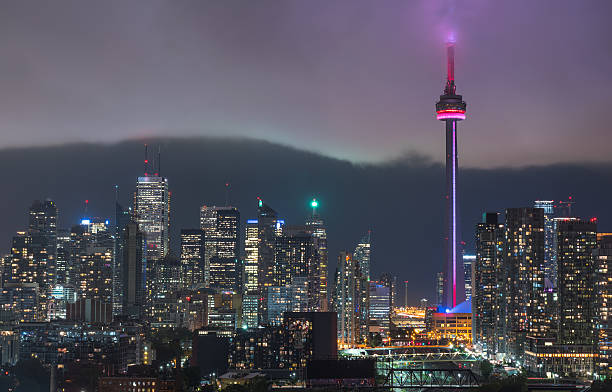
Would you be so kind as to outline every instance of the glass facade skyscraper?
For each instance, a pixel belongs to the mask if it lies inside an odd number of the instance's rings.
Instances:
[[[152,299],[154,288],[154,276],[155,264],[167,255],[169,247],[169,228],[170,196],[168,188],[168,180],[160,176],[146,176],[138,177],[136,191],[134,201],[134,209],[135,219],[139,226],[140,231],[143,233],[145,244],[145,266],[146,298]]]
[[[363,277],[368,281],[370,280],[371,249],[371,230],[368,231],[360,240],[355,249],[354,254],[354,259],[359,265],[360,270]]]
[[[205,246],[204,231],[200,229],[183,229],[180,234],[181,246],[180,260],[181,268],[181,282],[184,288],[189,289],[194,289],[200,287],[205,287],[206,283],[204,278],[205,272],[205,265],[204,261],[205,253]]]
[[[204,233],[205,252],[204,265],[204,279],[209,287],[238,292],[242,283],[239,259],[240,259],[240,214],[237,208],[231,207],[202,206],[200,210],[200,227]]]

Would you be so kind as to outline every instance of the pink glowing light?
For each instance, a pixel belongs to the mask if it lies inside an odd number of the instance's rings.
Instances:
[[[437,120],[442,120],[453,119],[462,120],[466,119],[466,116],[464,112],[449,112],[443,111],[445,112],[438,112],[437,115]]]

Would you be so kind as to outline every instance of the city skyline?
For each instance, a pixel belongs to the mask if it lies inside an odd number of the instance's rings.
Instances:
[[[256,217],[256,197],[260,195],[281,211],[289,224],[298,224],[311,214],[310,201],[315,196],[320,202],[320,213],[326,221],[330,243],[329,272],[335,267],[337,252],[346,248],[351,249],[367,229],[372,227],[376,261],[372,267],[375,278],[383,272],[394,273],[401,282],[417,271],[421,279],[410,279],[410,298],[426,297],[434,301],[435,273],[442,268],[443,254],[442,246],[444,214],[444,171],[442,167],[416,163],[399,163],[394,166],[356,166],[279,146],[207,139],[182,141],[167,140],[151,141],[151,146],[163,145],[164,176],[168,177],[173,201],[171,224],[172,249],[178,253],[180,228],[199,228],[199,210],[202,204],[224,205],[226,197],[226,182],[231,181],[230,203],[240,208],[242,217]],[[119,184],[119,200],[122,205],[129,205],[135,186],[135,178],[142,173],[142,142],[132,142],[111,146],[68,146],[29,150],[16,150],[14,155],[5,156],[19,171],[8,173],[7,181],[18,185],[12,193],[2,195],[2,202],[15,207],[5,211],[6,221],[0,224],[0,235],[7,239],[2,245],[5,252],[9,250],[11,236],[27,225],[19,205],[26,211],[33,199],[53,198],[59,207],[60,227],[70,227],[84,216],[84,200],[89,199],[88,207],[89,215],[114,218],[115,184]],[[608,231],[612,216],[603,192],[592,192],[588,184],[612,173],[612,168],[605,166],[583,168],[575,167],[526,169],[522,171],[461,169],[463,186],[462,209],[463,218],[462,235],[470,252],[474,249],[474,226],[480,219],[483,210],[500,211],[509,206],[531,206],[536,199],[560,199],[573,194],[575,213],[586,218],[599,217],[602,231]],[[227,154],[237,154],[237,164],[223,173],[206,169]],[[337,178],[346,178],[347,184],[359,181],[366,186],[357,197],[350,187],[334,187]],[[56,171],[46,174],[44,182],[30,182],[29,178],[41,178],[38,167],[52,161]],[[265,176],[267,170],[277,170],[278,175],[286,181],[284,186]],[[252,159],[257,159],[260,169],[255,175],[239,176],[240,172],[250,173]],[[487,184],[501,176],[509,181],[492,190]],[[394,209],[362,209],[364,205],[385,205],[394,204]],[[281,170],[275,167],[277,158],[289,163]],[[405,238],[409,238],[410,254],[405,256]],[[108,155],[116,158],[111,162],[103,163]],[[72,164],[76,160],[87,164],[78,166]],[[79,181],[80,186],[71,190],[75,181]],[[356,210],[362,210],[362,215],[354,215]],[[196,152],[204,154],[196,160]],[[193,187],[195,177],[199,182]],[[416,226],[406,223],[419,222]],[[381,192],[383,186],[388,193]]]
[[[112,0],[106,4],[59,6],[8,4],[0,18],[6,62],[0,63],[0,82],[11,95],[0,92],[0,115],[6,131],[0,145],[4,190],[0,195],[0,392],[142,390],[164,392],[250,392],[280,390],[423,390],[518,391],[554,389],[612,391],[612,289],[612,203],[612,159],[608,153],[607,98],[612,52],[607,50],[612,3],[558,1],[550,13],[552,0],[487,3],[479,0],[387,1],[383,7],[356,0],[349,6],[315,0],[307,7],[296,0],[249,3],[152,0],[146,8]]]

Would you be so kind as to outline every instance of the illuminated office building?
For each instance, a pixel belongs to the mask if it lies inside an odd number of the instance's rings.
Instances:
[[[258,289],[258,242],[258,220],[254,219],[249,219],[246,224],[245,231],[245,257],[244,280],[244,291],[247,293],[255,293]]]
[[[464,273],[464,280],[465,288],[466,300],[472,300],[473,282],[473,266],[476,256],[474,255],[463,254],[462,261],[463,259]]]
[[[70,230],[58,229],[57,234],[56,264],[56,278],[55,280],[57,285],[67,286],[74,283],[74,275],[73,266],[70,259]]]
[[[144,262],[144,234],[139,230],[137,222],[130,222],[125,227],[122,238],[123,242],[123,253],[122,278],[123,282],[122,287],[123,291],[122,300],[123,301],[122,308],[123,314],[135,318],[140,318],[143,314],[143,308],[145,301]]]
[[[319,280],[319,287],[316,291],[312,292],[314,305],[313,309],[320,311],[327,311],[328,305],[328,261],[327,238],[325,223],[318,213],[319,202],[315,199],[311,200],[312,214],[306,221],[306,230],[312,234],[314,244],[317,254],[317,260],[314,266],[311,274],[315,280]]]
[[[77,266],[77,276],[76,280],[78,297],[97,300],[110,305],[113,301],[113,265],[115,245],[114,238],[108,227],[108,221],[96,219],[83,219],[80,225],[73,227],[71,232],[72,254],[73,263]]]
[[[47,294],[50,289],[55,285],[56,271],[56,262],[55,264],[57,245],[57,228],[58,210],[56,204],[51,200],[48,199],[44,201],[35,200],[29,209],[29,220],[28,233],[31,237],[31,250],[36,263],[44,265],[46,274],[45,285],[39,287]]]
[[[204,239],[205,243],[204,278],[207,285],[213,288],[238,292],[241,284],[240,257],[240,214],[237,208],[231,207],[202,206],[200,210],[200,227],[205,233]]]
[[[362,237],[355,249],[354,254],[354,259],[359,265],[360,270],[363,277],[368,281],[370,280],[371,251],[371,230],[368,230],[367,234]]]
[[[397,292],[397,276],[394,276],[389,273],[382,273],[380,279],[380,283],[386,287],[388,287],[390,291],[391,301],[391,308],[399,306]]]
[[[369,318],[369,333],[380,333],[382,337],[387,337],[389,330],[392,298],[391,293],[391,288],[383,283],[382,281],[369,281],[369,308],[368,312]]]
[[[200,287],[205,287],[205,264],[204,260],[205,254],[205,235],[203,230],[199,229],[183,229],[180,234],[181,246],[180,260],[181,266],[181,281],[183,288],[192,289]]]
[[[439,308],[444,306],[444,273],[439,271],[436,275],[435,285],[436,293],[436,304]],[[407,304],[404,305],[407,306]]]
[[[258,244],[259,232],[257,219],[250,219],[246,221],[245,234],[245,254],[243,298],[243,325],[247,328],[256,328],[258,325],[259,302],[258,279]]]
[[[163,259],[168,254],[169,240],[169,227],[170,197],[167,178],[147,173],[147,165],[145,164],[145,176],[138,177],[134,203],[134,210],[135,220],[138,224],[144,236],[145,244],[145,258],[146,262],[145,273],[145,278],[147,294],[147,298],[151,298],[154,289],[152,276],[156,262]],[[149,163],[146,159],[145,163]]]
[[[257,252],[258,258],[257,264],[258,276],[258,293],[260,297],[258,316],[259,318],[259,325],[264,325],[268,324],[267,316],[267,303],[268,287],[276,286],[275,255],[276,237],[282,234],[284,224],[283,220],[278,219],[276,212],[259,198],[258,203],[258,248]]]
[[[268,324],[274,326],[280,326],[283,322],[283,317],[285,312],[308,312],[309,302],[308,288],[309,284],[308,279],[304,277],[296,277],[290,284],[279,286],[273,286],[268,288],[268,293],[267,297],[268,303],[267,307],[268,311]]]
[[[170,254],[168,254],[165,258],[159,261],[156,266],[155,273],[155,283],[156,291],[153,298],[168,298],[173,297],[176,292],[181,288],[181,264],[180,260]]]
[[[275,248],[275,268],[276,272],[275,283],[276,286],[286,286],[294,284],[298,278],[306,282],[307,295],[308,301],[306,308],[298,311],[321,311],[321,307],[322,301],[320,295],[321,282],[320,265],[320,256],[317,249],[316,240],[311,231],[307,227],[297,226],[286,226],[282,234],[277,236]]]
[[[544,288],[544,217],[543,210],[538,208],[506,208],[504,263],[505,286],[502,295],[504,299],[505,315],[501,336],[506,336],[508,340],[506,350],[511,357],[521,358],[525,350],[525,340],[527,336],[535,337],[544,336],[550,327],[543,304]]]

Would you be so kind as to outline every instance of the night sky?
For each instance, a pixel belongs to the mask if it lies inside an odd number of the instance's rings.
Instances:
[[[386,160],[413,151],[442,161],[444,148],[442,126],[434,120],[434,103],[444,86],[444,39],[453,30],[457,38],[457,86],[468,103],[468,119],[460,129],[461,165],[474,167],[511,166],[557,162],[609,161],[608,118],[612,69],[612,2],[606,0],[437,1],[433,0],[257,1],[62,1],[47,2],[3,1],[0,16],[0,115],[4,146],[44,145],[78,141],[117,141],[147,135],[239,135],[273,141],[357,162]]]
[[[164,169],[173,192],[172,231],[175,242],[179,229],[197,226],[197,210],[202,203],[223,203],[223,182],[231,181],[233,200],[246,218],[255,217],[255,196],[261,196],[291,223],[300,224],[308,212],[307,200],[318,196],[330,231],[330,260],[343,248],[352,248],[363,232],[374,229],[374,273],[389,271],[412,281],[410,295],[433,297],[434,274],[443,266],[444,125],[434,119],[434,105],[445,84],[444,39],[453,31],[457,38],[456,88],[468,103],[468,119],[459,126],[462,230],[470,248],[473,244],[473,227],[483,211],[530,205],[534,199],[576,198],[578,215],[599,217],[602,229],[612,229],[609,105],[612,85],[612,1],[407,1],[403,0],[287,1],[72,1],[48,2],[3,1],[0,18],[0,163],[5,177],[0,226],[0,250],[9,250],[11,233],[26,226],[25,212],[32,199],[50,197],[57,199],[64,228],[74,224],[82,214],[82,200],[90,199],[91,213],[110,218],[114,199],[113,185],[120,184],[120,197],[125,205],[142,169],[142,143],[163,145]]]

